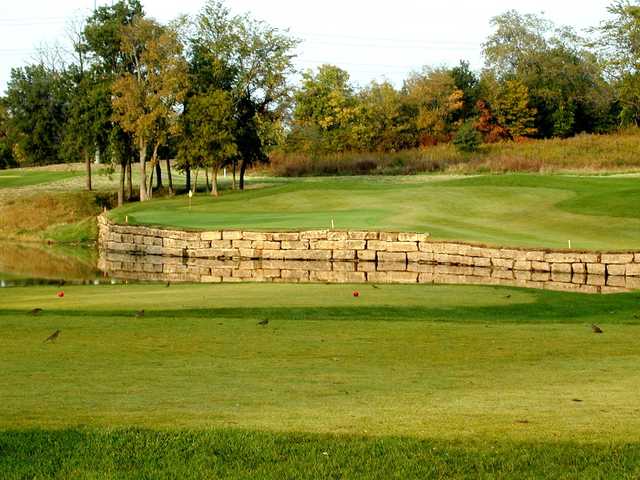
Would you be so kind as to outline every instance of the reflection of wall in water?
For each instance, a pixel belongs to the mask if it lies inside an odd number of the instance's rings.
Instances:
[[[293,283],[304,282],[327,283],[413,283],[506,285],[542,289],[573,291],[588,293],[611,293],[640,288],[640,277],[609,276],[554,272],[536,272],[486,267],[460,266],[448,264],[429,264],[412,262],[333,261],[289,260],[226,260],[187,258],[145,255],[132,255],[115,252],[102,252],[99,266],[105,272],[115,278],[143,281],[160,281],[209,283],[228,282],[282,282]]]

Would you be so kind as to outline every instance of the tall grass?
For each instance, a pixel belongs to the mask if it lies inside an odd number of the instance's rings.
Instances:
[[[307,176],[356,175],[403,175],[427,172],[464,173],[493,172],[497,173],[514,172],[632,172],[640,170],[640,129],[634,128],[607,135],[584,134],[567,139],[529,140],[521,142],[506,142],[484,146],[476,153],[461,153],[451,143],[419,149],[396,152],[351,152],[318,156],[276,153],[271,156],[271,170],[274,175],[288,177]]]

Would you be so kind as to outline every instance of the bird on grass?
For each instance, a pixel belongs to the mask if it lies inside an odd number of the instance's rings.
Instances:
[[[169,280],[166,284],[166,286],[167,288],[171,286],[171,282]]]
[[[54,342],[59,336],[61,332],[60,330],[57,330],[50,335],[50,336],[45,339],[43,343],[45,343],[49,341]]]
[[[598,325],[592,324],[591,328],[592,328],[593,333],[600,334],[604,333],[603,331]]]
[[[38,315],[43,312],[42,308],[35,308],[30,311],[30,314],[36,316],[34,315]]]
[[[380,289],[379,288],[377,285],[373,284],[372,286],[371,284],[372,288],[376,289]]]
[[[136,317],[140,318],[145,316],[145,310],[144,309],[137,311],[135,314]]]
[[[268,319],[265,319],[263,320],[257,323],[259,324],[257,325],[264,326],[268,325],[269,321]]]

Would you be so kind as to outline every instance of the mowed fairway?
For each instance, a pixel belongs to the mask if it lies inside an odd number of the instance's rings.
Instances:
[[[582,177],[539,175],[505,175],[456,178],[422,176],[414,177],[381,177],[281,180],[257,180],[262,188],[242,193],[227,193],[216,199],[203,195],[195,197],[191,209],[186,197],[156,200],[142,204],[132,204],[112,212],[113,218],[122,222],[127,215],[129,222],[201,229],[212,228],[283,229],[330,228],[332,220],[337,229],[363,228],[430,232],[434,238],[479,242],[510,246],[538,246],[567,248],[570,240],[574,249],[640,249],[640,177]]]
[[[69,287],[61,300],[51,287],[0,289],[1,428],[58,428],[71,426],[177,428],[231,427],[272,431],[414,436],[424,438],[480,438],[530,440],[640,441],[640,382],[638,338],[640,334],[640,294],[598,297],[486,287],[418,286],[361,286],[361,296],[355,299],[349,286],[315,285],[222,285]],[[62,332],[57,343],[42,343],[57,328]],[[594,335],[589,326],[596,321],[605,329],[605,335]],[[44,309],[40,316],[27,313],[35,307]],[[136,317],[134,311],[145,309],[144,317]],[[268,318],[267,327],[256,323]]]

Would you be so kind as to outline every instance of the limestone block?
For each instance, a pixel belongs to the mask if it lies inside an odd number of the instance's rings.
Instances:
[[[333,271],[351,272],[356,271],[356,266],[355,262],[341,261],[336,261],[338,262],[333,262]]]
[[[548,282],[551,278],[551,273],[549,272],[532,272],[531,275],[531,279],[535,282]]]
[[[553,272],[552,270],[551,277],[551,281],[555,282],[566,283],[571,283],[572,281],[572,275],[571,273],[561,272]]]
[[[327,240],[332,241],[343,241],[348,239],[348,232],[340,231],[329,231],[327,234]]]
[[[434,262],[435,258],[434,254],[429,252],[407,252],[407,258],[408,262]]]
[[[222,239],[225,240],[241,240],[243,235],[241,231],[236,231],[228,230],[222,232]]]
[[[381,241],[394,242],[398,241],[398,235],[400,234],[393,232],[380,232],[379,234],[379,238]]]
[[[399,242],[389,242],[387,246],[387,252],[413,252],[418,251],[418,247],[417,242],[403,242],[397,241]]]
[[[362,261],[357,263],[357,271],[366,272],[371,272],[376,271],[376,266],[377,266],[375,262],[366,261]]]
[[[346,248],[345,241],[337,241],[321,240],[316,241],[310,241],[310,248],[314,250],[325,250],[344,249]]]
[[[630,253],[628,254],[601,254],[601,262],[608,264],[625,264],[633,262],[634,255]]]
[[[427,253],[434,253],[434,243],[430,242],[419,242],[418,245],[419,251]]]
[[[583,286],[577,284],[558,282],[549,282],[544,284],[544,290],[561,291],[565,291],[569,292],[576,291],[580,291]]]
[[[332,258],[335,260],[355,260],[356,258],[356,250],[333,250]]]
[[[222,282],[225,283],[239,283],[244,282],[247,280],[242,278],[230,276],[228,277],[222,277]]]
[[[492,276],[493,278],[502,279],[513,279],[515,278],[513,269],[501,268],[495,268],[493,272],[492,271]]]
[[[545,258],[545,252],[541,251],[530,251],[525,253],[525,259],[526,261],[539,262],[544,262]]]
[[[626,278],[626,288],[630,289],[639,290],[640,290],[640,275],[638,276],[632,276],[634,277],[628,276]]]
[[[472,257],[473,259],[474,266],[479,267],[491,267],[491,260],[490,258],[480,257]]]
[[[626,275],[630,277],[640,277],[640,263],[637,264],[635,263],[631,264],[626,265]]]
[[[410,272],[425,273],[434,273],[436,266],[432,264],[416,263],[408,263],[406,266],[406,271]]]
[[[310,246],[309,240],[303,240],[293,241],[285,240],[281,242],[281,248],[287,250],[300,250],[309,249],[309,244]]]
[[[389,283],[389,272],[381,272],[378,271],[374,272],[369,272],[366,274],[367,282],[374,283]]]
[[[398,233],[398,242],[423,242],[428,239],[429,235],[425,233]]]
[[[636,263],[640,263],[640,253],[635,253],[634,256],[634,260]]]
[[[255,259],[262,258],[262,251],[260,250],[255,249],[251,248],[239,248],[238,251],[238,255],[240,258],[249,259]]]
[[[605,287],[600,287],[596,293],[607,294],[617,294],[622,293],[627,291],[627,289],[625,288],[613,287],[603,286]]]
[[[249,240],[233,240],[232,243],[232,248],[245,249],[251,249],[252,247],[252,242]]]
[[[625,276],[610,276],[606,278],[607,286],[620,287],[626,287],[626,280]]]
[[[605,286],[606,284],[606,277],[603,275],[589,275],[587,279],[587,284],[590,285],[601,286]]]
[[[574,273],[572,276],[571,282],[573,283],[580,284],[586,284],[587,280],[587,275],[582,273]]]
[[[519,260],[521,261],[515,261],[514,265],[514,269],[518,271],[531,271],[532,267],[531,266],[531,262],[529,261],[525,261]]]
[[[387,251],[388,243],[390,242],[374,240],[369,240],[366,242],[366,246],[367,250],[374,250],[379,252],[383,252]]]
[[[118,242],[118,243],[122,242],[122,234],[117,233],[113,232],[109,232],[107,236],[106,237],[107,241],[112,242]]]
[[[242,236],[243,240],[256,241],[269,241],[273,239],[273,233],[257,232],[242,232]]]
[[[232,247],[232,241],[228,240],[219,240],[215,241],[211,241],[211,248],[214,249],[231,249]]]
[[[473,276],[474,272],[474,268],[465,266],[443,265],[434,265],[434,274],[446,275],[471,276]]]
[[[346,283],[364,283],[366,280],[366,276],[365,272],[334,271],[324,272],[326,271],[313,271],[310,276],[310,280],[314,282]]]
[[[625,276],[626,274],[626,265],[614,264],[608,264],[607,267],[607,274],[613,276]]]
[[[349,231],[348,234],[348,240],[376,240],[380,237],[378,232],[358,231]]]
[[[492,258],[492,265],[496,268],[509,269],[513,269],[515,261],[511,259],[496,258]]]
[[[550,264],[546,262],[532,261],[532,268],[534,271],[543,272],[550,272],[551,268]]]
[[[272,240],[277,241],[297,241],[301,239],[308,239],[308,237],[301,236],[305,233],[311,233],[309,232],[301,232],[303,233],[295,232],[279,232],[272,235]]]
[[[126,233],[121,235],[122,241],[124,243],[134,244],[135,242],[134,237],[135,239],[134,235]]]
[[[575,274],[586,274],[587,272],[586,268],[586,264],[585,264],[581,262],[580,263],[576,263],[572,264],[572,272]]]
[[[529,270],[516,270],[514,273],[515,279],[521,281],[530,281],[532,278],[532,272]]]
[[[299,237],[300,239],[317,240],[325,240],[327,239],[328,231],[326,230],[316,230],[312,231],[308,231],[300,232]]]
[[[422,284],[433,284],[434,282],[434,275],[431,273],[420,273],[418,278],[418,282]]]
[[[357,257],[359,260],[368,261],[375,261],[376,259],[376,251],[374,250],[358,250],[357,253]]]
[[[473,270],[473,276],[481,277],[485,278],[486,277],[490,277],[492,272],[492,268],[482,267],[474,267]]]
[[[579,254],[580,258],[580,262],[583,263],[600,263],[600,254],[592,253],[581,253]]]
[[[501,249],[500,252],[500,258],[506,259],[510,259],[515,260],[517,256],[518,258],[519,256],[519,251],[512,249]]]
[[[254,270],[252,269],[234,269],[232,272],[232,276],[234,277],[246,279],[252,278],[254,275]]]
[[[279,249],[277,250],[270,250],[266,249],[262,251],[262,258],[266,260],[283,260],[284,258],[284,251]]]
[[[209,231],[207,232],[202,232],[201,235],[201,240],[205,241],[218,240],[222,240],[222,232],[218,231]]]
[[[552,263],[551,265],[551,269],[552,273],[572,273],[572,264],[566,263]]]
[[[381,262],[401,262],[406,263],[407,259],[406,253],[400,252],[378,252],[378,260]]]
[[[580,262],[580,254],[576,253],[545,253],[545,261],[551,263],[576,263]]]
[[[464,255],[460,255],[459,258],[458,262],[460,265],[469,266],[473,266],[474,264],[474,257]]]
[[[290,260],[330,260],[332,256],[332,250],[280,250],[283,259]]]
[[[587,263],[586,265],[587,269],[587,273],[590,275],[605,275],[606,271],[606,268],[604,264],[600,263]]]
[[[388,273],[388,278],[390,282],[397,283],[418,283],[418,272],[404,272],[392,271]]]
[[[144,248],[144,254],[147,255],[159,256],[163,254],[163,248],[162,246],[152,245],[146,245]]]
[[[279,250],[281,247],[281,242],[277,241],[269,241],[257,240],[251,242],[251,248],[258,250]]]
[[[396,262],[390,261],[392,262],[382,262],[378,263],[377,268],[378,271],[388,272],[391,271],[406,271],[407,267],[407,264],[403,262]]]

